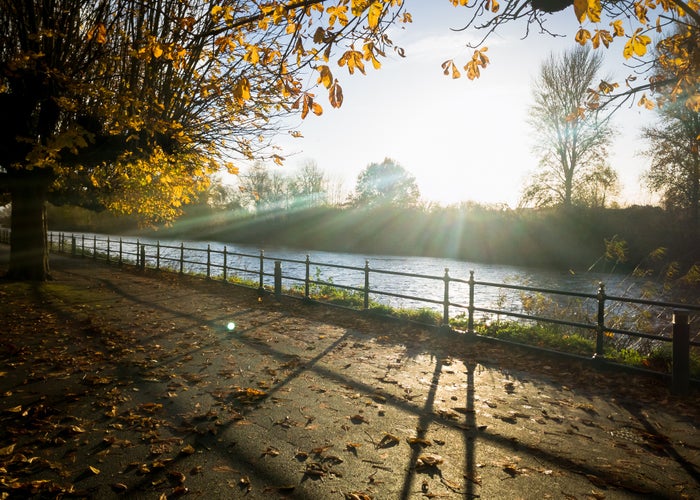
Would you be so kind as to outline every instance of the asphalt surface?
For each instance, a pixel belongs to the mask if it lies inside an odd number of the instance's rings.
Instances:
[[[178,498],[418,499],[423,498],[556,499],[700,498],[700,400],[698,392],[676,398],[659,379],[608,370],[465,337],[289,299],[259,298],[256,291],[202,279],[118,267],[53,255],[51,282],[33,285],[0,280],[0,498]],[[7,246],[0,244],[0,273],[7,262]]]

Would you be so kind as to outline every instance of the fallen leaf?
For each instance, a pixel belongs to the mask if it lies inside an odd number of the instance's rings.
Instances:
[[[126,484],[122,483],[115,483],[111,485],[111,488],[114,492],[119,493],[123,493],[127,491],[128,491],[128,487]]]
[[[185,455],[190,455],[194,454],[196,450],[195,449],[192,445],[187,445],[180,450],[180,454]]]
[[[367,419],[362,415],[358,414],[357,414],[350,417],[349,418],[352,423],[357,424],[365,423],[369,423]]]
[[[13,453],[15,446],[14,442],[13,444],[7,446],[2,448],[0,448],[0,456],[8,456]]]
[[[421,455],[417,458],[416,465],[417,468],[430,467],[435,467],[442,464],[444,460],[442,456],[435,454],[430,453]]]
[[[407,440],[408,444],[412,446],[415,445],[419,445],[425,447],[431,446],[432,443],[429,440],[416,437],[409,437],[411,438],[407,438]]]
[[[395,446],[399,444],[400,438],[396,436],[389,433],[386,433],[376,446],[378,448],[387,448]]]
[[[263,453],[262,451],[261,457],[266,456],[276,457],[280,454],[279,450],[271,446],[270,445]]]

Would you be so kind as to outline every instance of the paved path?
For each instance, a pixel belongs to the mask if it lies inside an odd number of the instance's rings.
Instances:
[[[78,259],[52,256],[53,282],[37,285],[0,281],[0,496],[51,498],[65,494],[96,498],[297,498],[302,499],[539,498],[700,498],[700,399],[697,391],[683,399],[673,397],[658,380],[583,366],[485,342],[466,342],[464,338],[292,300],[258,299],[255,291],[203,280],[106,266]],[[0,244],[0,273],[7,258],[7,247]]]

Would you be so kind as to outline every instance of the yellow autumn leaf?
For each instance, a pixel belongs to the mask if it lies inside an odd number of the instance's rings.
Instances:
[[[695,113],[700,112],[700,94],[697,94],[697,93],[687,98],[685,103],[686,107],[692,111],[697,112]]]
[[[332,85],[329,89],[329,99],[332,107],[337,108],[341,107],[343,100],[343,94],[342,89],[337,80],[335,80]]]
[[[640,23],[641,24],[648,24],[647,14],[648,10],[646,6],[640,1],[634,3],[634,7],[635,15]]]
[[[323,84],[325,88],[330,88],[333,83],[333,77],[330,68],[326,65],[322,65],[317,68],[320,74],[317,83]]]
[[[622,24],[622,20],[616,20],[610,23],[611,24],[609,25],[613,27],[613,34],[615,37],[624,36],[625,32],[625,31]]]
[[[588,10],[589,2],[588,0],[574,0],[574,11],[577,19],[579,23],[583,23],[587,15]]]
[[[383,11],[383,6],[380,1],[376,1],[371,4],[368,14],[368,22],[370,29],[375,29],[378,27],[380,18]]]
[[[466,64],[464,68],[467,72],[467,76],[469,80],[473,80],[480,77],[480,71],[479,67],[473,59]]]
[[[156,59],[160,58],[162,56],[163,52],[163,51],[159,44],[158,46],[157,44],[152,47],[152,51],[153,55]]]
[[[366,10],[369,5],[369,0],[352,0],[351,5],[351,9],[352,15],[356,16],[360,16]]]
[[[623,49],[623,55],[627,60],[634,55],[641,57],[647,52],[647,46],[651,41],[650,37],[640,34],[642,29],[638,28],[625,45]]]
[[[99,469],[92,466],[89,466],[88,469],[92,474],[97,475],[101,473],[101,472]]]
[[[246,47],[247,51],[244,57],[244,60],[254,65],[258,63],[260,59],[258,48],[256,45],[251,44]]]
[[[248,100],[251,98],[250,89],[250,85],[248,79],[244,77],[239,81],[234,88],[234,97],[240,100]]]
[[[591,33],[586,29],[582,28],[581,27],[577,33],[576,32],[575,38],[576,42],[584,46],[591,37]]]
[[[596,23],[600,22],[601,18],[602,7],[600,1],[601,0],[588,0],[587,14],[591,22]]]
[[[638,104],[638,106],[642,107],[642,106],[649,110],[653,109],[655,105],[654,106],[654,102],[648,99],[645,92],[637,104]]]
[[[597,49],[601,43],[607,48],[612,41],[612,36],[609,31],[605,30],[595,30],[595,33],[592,39],[592,43],[593,47]]]

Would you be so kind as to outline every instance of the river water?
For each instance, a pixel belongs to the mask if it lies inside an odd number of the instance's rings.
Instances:
[[[369,266],[369,278],[372,300],[395,307],[424,308],[442,311],[445,292],[445,272],[450,276],[449,289],[450,317],[466,312],[469,301],[469,287],[466,282],[473,270],[475,282],[474,305],[478,308],[488,308],[524,313],[523,292],[479,283],[508,284],[596,295],[600,283],[604,283],[606,295],[639,298],[653,286],[659,293],[662,287],[641,278],[617,274],[560,272],[536,268],[486,264],[442,258],[371,255],[316,251],[307,252],[279,247],[264,248],[263,271],[265,285],[272,285],[275,260],[280,260],[284,286],[302,286],[306,273],[306,260],[308,254],[310,279],[355,288],[363,288],[365,283],[365,264]],[[227,276],[235,275],[258,282],[259,277],[261,248],[252,246],[218,242],[176,241],[140,238],[138,243],[146,245],[147,266],[179,270],[181,253],[184,271],[207,274],[207,248],[209,248],[209,275],[219,278],[223,273],[223,252],[226,247]],[[563,308],[574,299],[579,301],[577,314],[588,316],[580,320],[587,322],[595,315],[597,301],[593,298],[583,299],[563,298],[555,293],[546,295]],[[107,250],[107,235],[75,234],[79,253],[82,244],[90,253],[94,245],[99,253]],[[121,244],[123,260],[134,262],[136,253],[136,238],[123,238]],[[112,260],[118,258],[120,237],[110,236],[109,250]],[[390,295],[385,293],[428,299],[424,301]],[[665,300],[669,297],[654,295],[654,300]],[[393,273],[406,273],[412,276],[397,275]]]

